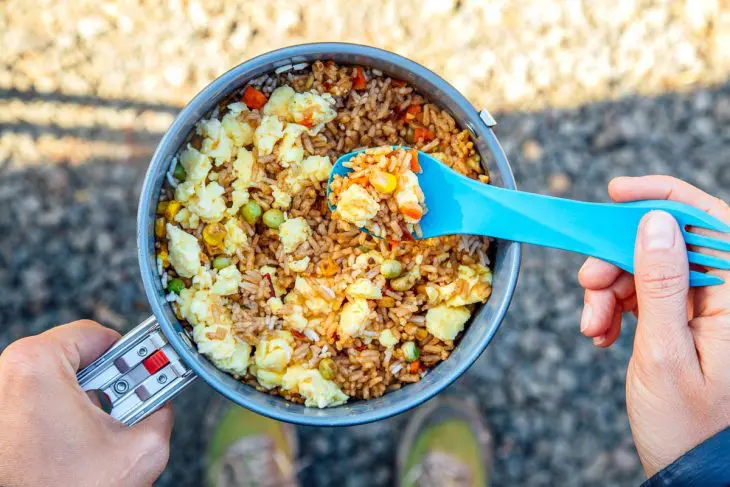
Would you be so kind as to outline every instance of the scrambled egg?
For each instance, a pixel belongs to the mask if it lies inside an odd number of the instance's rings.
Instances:
[[[175,199],[182,202],[186,202],[190,200],[195,194],[196,188],[197,188],[196,184],[191,181],[186,181],[179,184],[175,191]]]
[[[278,149],[278,159],[282,167],[287,167],[301,163],[304,156],[304,150],[302,146],[300,136],[308,129],[301,125],[289,123],[284,130],[282,139]]]
[[[399,208],[406,206],[418,206],[422,208],[422,204],[424,200],[424,196],[422,191],[420,188],[417,177],[412,171],[409,170],[399,175],[398,188],[395,195],[396,201]],[[413,219],[404,214],[404,218],[407,223],[418,223],[419,219]]]
[[[293,290],[285,298],[286,302],[304,306],[309,309],[312,313],[319,314],[323,314],[328,312],[330,307],[328,303],[314,288],[307,279],[297,276]],[[316,281],[316,279],[310,278],[311,280]]]
[[[212,273],[209,268],[201,267],[199,271],[192,279],[192,284],[194,288],[199,289],[205,290],[210,288],[213,284],[214,277]]]
[[[391,348],[395,346],[399,341],[390,329],[384,329],[379,335],[379,341],[381,345],[387,348]]]
[[[374,299],[378,299],[382,298],[382,293],[381,289],[368,279],[360,278],[348,286],[346,290],[347,296],[353,298]]]
[[[370,316],[370,311],[367,300],[363,299],[355,299],[348,302],[342,307],[340,316],[339,329],[340,334],[355,337],[361,335],[365,328]]]
[[[242,277],[241,273],[235,265],[230,265],[222,269],[218,273],[215,282],[211,289],[211,293],[224,296],[238,293],[239,285],[241,283]]]
[[[249,112],[244,103],[234,103],[228,106],[228,112],[222,119],[221,124],[226,134],[233,142],[235,146],[242,147],[247,146],[253,143],[254,133],[254,129],[249,124],[242,120],[241,115]]]
[[[278,313],[283,307],[283,303],[281,299],[277,297],[272,297],[268,299],[266,303],[272,313]]]
[[[305,181],[318,182],[326,181],[329,177],[332,165],[328,156],[310,156],[302,161],[300,165],[292,167],[286,174],[285,181],[292,194],[297,194],[303,190]]]
[[[228,161],[232,155],[233,145],[222,125],[220,121],[212,117],[211,119],[205,120],[198,124],[197,133],[205,137],[202,143],[200,152],[214,159],[216,168],[217,167]]]
[[[365,189],[358,185],[353,184],[342,192],[338,201],[336,211],[340,218],[354,224],[358,227],[364,227],[369,221],[375,217],[379,209],[378,202]]]
[[[257,346],[254,358],[254,362],[256,366],[256,375],[259,382],[265,389],[271,389],[277,386],[281,385],[284,372],[292,357],[293,349],[291,345],[293,339],[290,333],[285,331],[277,331],[271,336],[261,339]]]
[[[445,305],[440,305],[429,310],[426,314],[426,326],[429,332],[437,338],[441,340],[454,340],[458,333],[464,329],[464,326],[470,317],[470,312],[466,307],[462,306],[453,307]]]
[[[429,304],[434,304],[442,302],[450,306],[461,306],[479,302],[483,302],[491,295],[492,274],[489,268],[481,265],[470,266],[460,265],[458,271],[458,279],[450,284],[444,286],[438,287],[431,285],[427,285],[426,290]],[[463,296],[461,292],[455,292],[458,286],[465,286],[468,291]]]
[[[193,185],[203,183],[212,167],[209,157],[196,150],[191,146],[189,145],[180,155],[179,162],[185,170],[186,174],[185,182]]]
[[[200,255],[201,250],[197,239],[192,235],[169,223],[167,223],[166,230],[168,242],[169,259],[170,263],[174,268],[179,276],[190,278],[196,275],[201,266]]]
[[[265,115],[262,119],[261,123],[255,131],[254,138],[254,142],[259,155],[268,155],[272,153],[275,145],[284,135],[284,124],[280,121],[278,117]]]
[[[274,199],[273,206],[282,209],[287,209],[291,204],[292,196],[279,188],[278,186],[274,186],[272,191],[272,195]]]
[[[200,324],[193,327],[193,337],[198,347],[199,352],[205,355],[219,368],[236,376],[244,376],[249,365],[251,352],[251,347],[248,343],[236,339],[228,326],[222,325],[214,325],[208,326]]]
[[[253,181],[253,172],[254,156],[253,152],[245,148],[239,148],[236,159],[233,163],[233,167],[237,178],[241,183],[248,183]]]
[[[374,250],[362,254],[357,257],[355,261],[355,267],[362,268],[366,268],[372,265],[378,265],[383,264],[384,258],[380,252]]]
[[[229,255],[235,254],[237,250],[248,244],[248,237],[239,224],[239,220],[232,218],[227,220],[223,227],[226,229],[226,236],[224,242],[224,252]]]
[[[302,217],[296,217],[298,218],[289,219],[283,222],[279,228],[279,237],[284,249],[285,253],[291,253],[302,243],[306,241],[311,234],[311,229],[306,220]]]
[[[306,256],[301,259],[297,260],[292,260],[291,257],[288,263],[288,266],[290,270],[296,273],[300,273],[305,272],[310,262],[310,256]]]
[[[326,93],[320,95],[313,91],[294,94],[289,101],[288,110],[292,120],[296,123],[304,123],[312,127],[310,133],[314,134],[318,133],[322,126],[328,122],[335,119],[337,114],[334,108],[335,101],[331,94]]]
[[[276,269],[270,266],[262,266],[258,271],[263,275],[268,274],[274,288],[275,295],[280,296],[284,294],[286,290],[279,286],[278,280],[276,278]]]
[[[284,324],[290,328],[301,332],[302,331],[309,326],[309,321],[304,315],[304,308],[300,305],[291,305],[291,311],[283,316]]]
[[[197,187],[195,191],[195,195],[188,200],[187,205],[188,210],[198,215],[203,221],[210,222],[215,222],[219,221],[224,217],[227,208],[223,197],[224,189],[216,182],[211,182],[204,186]]]
[[[254,181],[253,173],[254,155],[250,150],[241,147],[238,151],[237,156],[233,163],[233,167],[236,178],[231,184],[233,190],[231,194],[232,206],[227,209],[227,214],[231,216],[235,215],[238,211],[249,199],[249,195],[248,190],[250,183]]]
[[[289,368],[283,377],[282,382],[283,389],[293,392],[298,393],[305,398],[305,406],[323,408],[337,406],[343,404],[348,400],[348,396],[343,393],[333,381],[325,379],[317,369],[309,369],[299,366],[294,366]]]
[[[267,103],[263,108],[263,113],[266,115],[271,115],[280,117],[284,119],[289,119],[289,103],[291,99],[295,94],[295,92],[290,86],[282,86],[275,89],[271,94]]]
[[[318,156],[314,155],[308,157],[302,161],[300,173],[300,177],[314,182],[319,181],[319,182],[326,181],[329,177],[329,175],[333,167],[328,156]]]
[[[174,218],[175,222],[180,223],[183,228],[188,229],[196,229],[199,225],[200,221],[198,216],[187,209],[183,207],[177,213]]]
[[[203,324],[204,325],[217,324],[230,325],[231,321],[230,316],[227,310],[224,306],[220,296],[212,294],[206,290],[199,290],[187,288],[181,291],[178,301],[180,314],[193,325]]]

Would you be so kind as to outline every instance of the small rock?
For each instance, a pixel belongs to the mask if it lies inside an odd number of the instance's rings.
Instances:
[[[533,139],[530,139],[524,143],[522,149],[523,155],[528,162],[538,162],[542,157],[543,153],[543,149],[539,142]]]
[[[572,180],[567,174],[563,173],[557,173],[549,176],[548,181],[548,187],[551,194],[556,195],[563,195],[570,191],[572,184]]]

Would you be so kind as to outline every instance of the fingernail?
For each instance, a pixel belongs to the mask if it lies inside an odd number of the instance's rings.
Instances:
[[[592,318],[592,308],[590,304],[585,304],[584,307],[581,319],[580,328],[581,333],[584,333],[589,326]]]
[[[672,248],[675,242],[675,232],[676,222],[668,213],[660,211],[654,211],[649,214],[644,227],[642,240],[644,248],[648,250],[664,250]]]

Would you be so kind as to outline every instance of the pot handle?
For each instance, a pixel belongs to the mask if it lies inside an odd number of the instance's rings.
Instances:
[[[197,377],[194,372],[185,365],[163,334],[155,317],[151,316],[125,335],[96,360],[77,374],[77,380],[84,391],[100,391],[111,404],[110,416],[129,426],[135,424],[151,414],[184,389]]]

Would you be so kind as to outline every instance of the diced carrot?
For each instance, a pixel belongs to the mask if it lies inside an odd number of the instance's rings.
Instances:
[[[410,150],[409,151],[411,155],[410,166],[411,170],[417,173],[421,173],[421,167],[419,163],[418,156],[418,151],[414,149]]]
[[[390,249],[393,250],[398,246],[399,242],[400,241],[389,239],[388,242],[390,246]]]
[[[427,128],[423,127],[416,127],[414,131],[414,141],[419,142],[417,141],[422,141],[427,142],[432,140],[435,138],[435,134]]]
[[[416,205],[405,205],[400,208],[401,213],[407,217],[415,220],[419,220],[423,215],[422,209]]]
[[[400,118],[405,121],[410,121],[415,119],[417,115],[419,115],[422,111],[421,105],[415,104],[410,104],[407,108],[403,113]]]
[[[360,186],[364,186],[369,184],[369,178],[366,176],[362,176],[354,178],[353,178],[349,180],[351,186],[355,184]]]
[[[260,109],[266,104],[267,100],[266,96],[262,92],[255,88],[251,86],[247,86],[244,91],[242,100],[246,105],[249,109]]]
[[[307,337],[302,333],[296,330],[290,330],[290,332],[294,337],[299,339],[301,340],[305,340]]]
[[[412,362],[409,365],[409,371],[412,375],[413,374],[417,373],[420,369],[421,364],[419,360],[417,360]]]
[[[311,117],[305,117],[304,119],[298,122],[298,124],[302,125],[310,129],[314,126],[314,123]]]
[[[356,73],[353,80],[353,89],[357,90],[361,90],[365,89],[367,84],[362,68],[358,66],[356,69]]]

